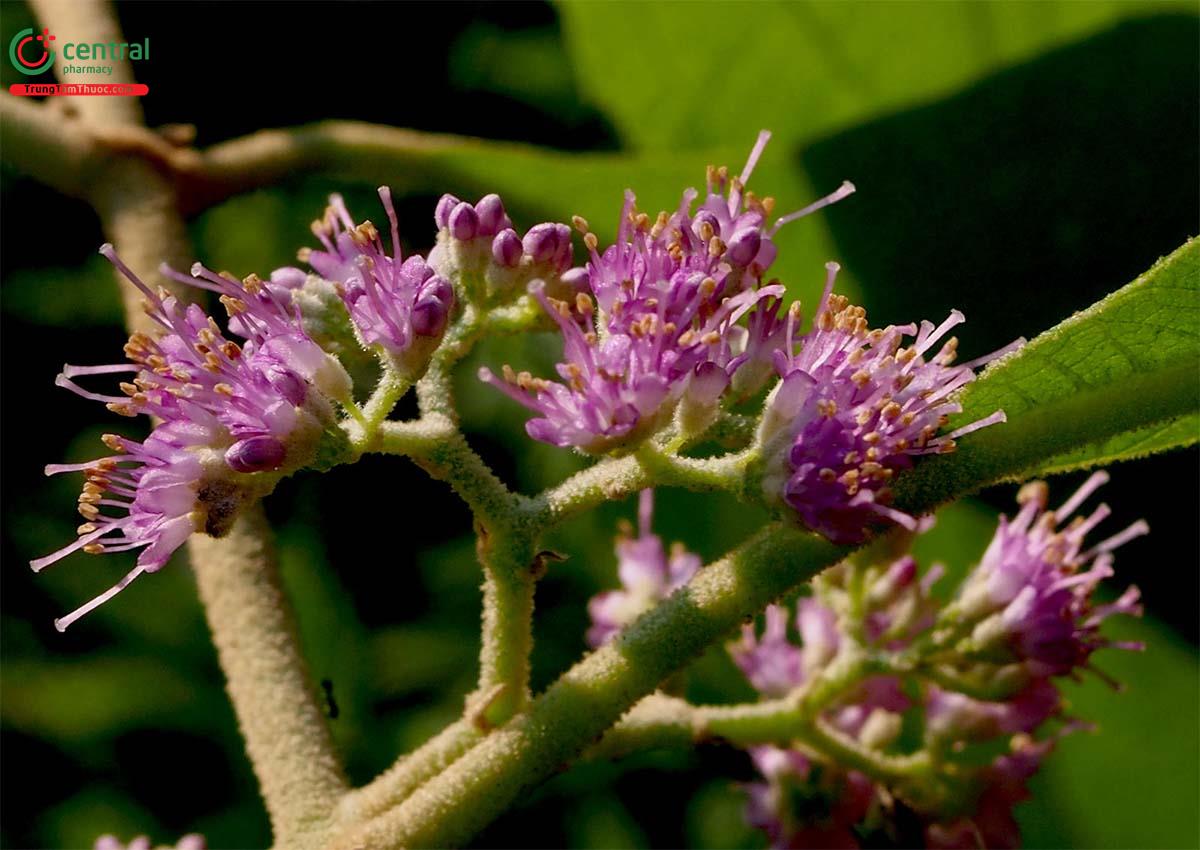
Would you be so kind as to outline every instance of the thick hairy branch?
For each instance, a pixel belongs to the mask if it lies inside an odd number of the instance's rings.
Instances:
[[[195,534],[189,545],[197,583],[249,754],[255,766],[271,820],[277,847],[319,847],[336,803],[347,787],[326,723],[297,650],[298,636],[280,581],[274,557],[271,532],[260,509],[250,509],[227,536],[219,540]]]

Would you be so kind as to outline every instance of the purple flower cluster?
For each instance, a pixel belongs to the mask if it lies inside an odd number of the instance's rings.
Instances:
[[[542,280],[552,294],[566,298],[579,291],[584,273],[581,269],[572,270],[573,251],[570,228],[560,223],[543,223],[533,226],[522,236],[515,228],[500,197],[495,194],[486,195],[473,205],[447,193],[441,197],[435,209],[435,223],[439,232],[438,243],[429,255],[429,263],[445,276],[462,281],[465,288],[485,299],[517,293],[532,279]]]
[[[789,311],[782,346],[773,352],[774,365],[782,381],[769,399],[760,432],[770,471],[762,481],[769,499],[786,502],[805,525],[840,543],[861,542],[872,528],[894,522],[913,529],[917,520],[890,506],[890,483],[897,472],[911,466],[914,455],[954,451],[956,438],[1006,419],[1001,411],[941,436],[938,431],[961,408],[954,395],[975,377],[974,369],[1017,348],[1023,339],[989,356],[953,367],[958,341],[952,336],[933,351],[949,330],[965,320],[957,310],[938,327],[929,322],[871,330],[864,310],[832,292],[838,266],[830,263],[826,287],[809,334],[797,340],[798,304]],[[906,347],[904,337],[915,337]]]
[[[391,256],[387,253],[377,228],[369,221],[355,225],[340,195],[333,195],[322,219],[313,222],[312,229],[325,250],[304,249],[300,255],[321,277],[334,283],[364,347],[378,346],[399,370],[410,375],[422,369],[446,328],[454,302],[453,288],[446,278],[437,274],[419,254],[402,260],[399,241],[398,224],[389,189],[381,186],[378,191],[390,225]]]
[[[595,648],[604,644],[640,615],[689,581],[701,567],[700,557],[675,544],[667,551],[660,537],[652,533],[653,489],[645,489],[639,495],[638,526],[636,538],[629,527],[623,529],[616,542],[618,573],[623,589],[600,593],[589,602],[588,609],[592,622],[587,634],[588,643]]]
[[[350,382],[340,364],[312,341],[278,290],[252,275],[242,282],[194,265],[191,278],[164,269],[172,277],[218,294],[230,317],[230,328],[242,341],[231,340],[198,305],[184,305],[165,291],[153,292],[105,244],[100,250],[146,297],[146,312],[162,331],[158,337],[136,332],[124,348],[130,364],[89,367],[66,366],[56,383],[88,399],[103,401],[112,412],[131,417],[144,413],[158,422],[144,442],[114,435],[104,437],[114,455],[85,463],[47,466],[47,474],[82,471],[88,476],[78,506],[84,520],[73,543],[30,564],[37,571],[80,549],[93,554],[141,549],[135,568],[113,588],[55,623],[60,630],[120,591],[141,573],[158,571],[194,530],[219,536],[228,530],[243,503],[270,490],[279,477],[310,462],[323,432],[337,420],[330,401],[349,398]],[[99,394],[80,387],[74,379],[90,375],[128,373],[118,395]]]
[[[736,392],[753,392],[751,375],[766,376],[750,364],[769,358],[768,347],[780,339],[775,313],[784,291],[782,285],[759,285],[776,252],[772,237],[780,225],[851,193],[849,184],[815,205],[766,225],[774,201],[757,198],[744,187],[770,135],[763,133],[740,177],[730,179],[725,169],[710,169],[707,197],[693,214],[697,191],[688,189],[675,212],[660,212],[655,219],[637,211],[634,193],[627,192],[615,243],[600,254],[598,240],[583,219],[575,218],[589,253],[586,275],[587,290],[568,301],[552,298],[536,280],[529,289],[559,326],[564,338],[564,360],[556,367],[561,381],[550,381],[505,368],[502,378],[483,368],[479,375],[538,415],[526,424],[530,437],[558,446],[572,446],[589,453],[601,453],[638,442],[664,426],[685,396],[691,407],[711,411],[743,366],[748,369]]]
[[[1113,644],[1098,633],[1104,619],[1113,614],[1140,615],[1139,590],[1133,585],[1111,604],[1095,605],[1091,599],[1100,581],[1113,575],[1113,550],[1150,530],[1140,519],[1122,531],[1086,549],[1083,540],[1111,511],[1102,503],[1085,517],[1070,517],[1094,491],[1109,479],[1106,472],[1096,472],[1057,511],[1046,508],[1048,489],[1043,482],[1030,482],[1020,492],[1021,509],[1012,521],[1002,516],[996,533],[982,559],[965,584],[957,601],[946,609],[941,619],[947,630],[953,633],[964,623],[975,624],[971,635],[959,644],[960,651],[987,656],[1002,653],[1004,657],[1026,665],[1037,676],[1065,675],[1087,664],[1091,652],[1105,645],[1137,649],[1137,645]]]
[[[1085,518],[1068,519],[1107,476],[1098,472],[1058,510],[1046,509],[1046,486],[1038,481],[1021,490],[1022,510],[1012,522],[1003,516],[985,555],[960,586],[953,602],[938,615],[930,590],[942,573],[935,567],[922,576],[910,555],[878,567],[844,562],[816,581],[815,595],[797,601],[793,638],[786,608],[769,606],[762,632],[748,625],[730,653],[753,686],[766,697],[778,698],[838,676],[839,664],[866,651],[892,657],[894,673],[868,675],[824,704],[818,722],[860,746],[903,758],[914,751],[897,749],[900,728],[922,728],[921,745],[953,773],[957,799],[927,797],[906,787],[883,787],[806,749],[753,748],[750,752],[765,781],[748,786],[747,820],[766,831],[774,847],[851,847],[889,821],[889,800],[900,799],[920,818],[927,847],[1014,847],[1020,842],[1012,807],[1028,796],[1025,784],[1062,731],[1036,740],[1031,736],[1064,709],[1053,679],[1090,667],[1090,654],[1102,645],[1136,650],[1137,645],[1107,641],[1098,633],[1101,622],[1112,613],[1140,614],[1133,587],[1112,604],[1095,605],[1092,600],[1098,581],[1112,574],[1112,549],[1148,530],[1141,522],[1086,550],[1083,537],[1109,512],[1103,505]],[[993,747],[1006,740],[1008,751],[981,765],[964,753],[971,744]],[[1072,720],[1061,731],[1082,725]]]

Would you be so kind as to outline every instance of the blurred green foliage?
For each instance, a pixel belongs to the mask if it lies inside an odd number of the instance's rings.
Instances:
[[[940,316],[960,305],[971,321],[961,336],[967,357],[1046,328],[1131,279],[1197,230],[1197,21],[1193,3],[568,3],[561,5],[301,5],[282,17],[271,4],[239,4],[239,26],[306,49],[373,31],[415,33],[365,55],[348,87],[326,96],[331,72],[313,60],[267,97],[211,97],[237,69],[194,70],[231,16],[221,4],[183,19],[157,4],[119,5],[127,34],[150,34],[167,48],[148,67],[150,122],[197,121],[202,140],[336,116],[545,145],[441,153],[400,209],[406,251],[428,248],[435,186],[465,196],[501,191],[519,225],[582,213],[604,239],[614,232],[623,189],[636,188],[643,209],[675,206],[681,188],[701,183],[707,162],[739,167],[760,127],[776,133],[751,186],[792,210],[852,178],[860,193],[837,207],[782,231],[777,271],[794,295],[812,303],[830,257],[846,266],[843,290],[860,297],[880,322]],[[111,417],[51,385],[61,362],[104,363],[120,355],[120,307],[95,248],[102,238],[89,211],[4,174],[3,199],[10,212],[3,229],[3,365],[10,411],[5,430],[2,686],[4,846],[81,847],[103,831],[167,838],[201,830],[215,847],[264,846],[270,838],[185,563],[138,583],[62,637],[49,623],[123,572],[121,560],[75,558],[33,579],[23,564],[71,538],[76,480],[40,478],[42,463],[92,457]],[[268,504],[314,678],[329,681],[339,711],[332,728],[356,781],[364,781],[455,717],[475,678],[480,594],[468,516],[453,496],[404,461],[386,459],[286,482]],[[1151,616],[1119,627],[1119,637],[1147,641],[1146,654],[1101,652],[1096,663],[1129,687],[1117,694],[1094,677],[1068,689],[1073,711],[1101,728],[1064,739],[1019,814],[1030,847],[1190,847],[1198,845],[1200,686],[1196,649],[1195,452],[1120,466],[1106,494],[1120,523],[1146,514],[1156,533],[1121,550],[1119,578],[1143,584]],[[478,838],[478,846],[763,846],[743,823],[737,782],[751,779],[748,761],[735,751],[709,746],[692,753],[645,753],[618,764],[584,764],[552,780]],[[343,191],[358,216],[377,216],[373,188],[300,173],[282,187],[229,200],[191,224],[199,259],[240,274],[290,264],[330,191]],[[568,557],[538,586],[534,686],[543,687],[584,651],[585,600],[615,582],[612,529],[634,506],[619,503],[572,522],[547,543]],[[575,455],[527,440],[518,406],[475,385],[475,365],[506,362],[546,373],[558,353],[550,335],[487,342],[462,369],[459,391],[471,440],[505,479],[528,493],[583,466]],[[728,500],[672,491],[658,496],[657,530],[711,559],[745,536],[762,517]],[[961,572],[980,553],[1012,487],[943,510],[937,527],[918,542],[918,556]],[[687,689],[694,700],[737,700],[752,696],[719,647],[695,664]],[[23,15],[21,7],[5,3],[4,37]]]

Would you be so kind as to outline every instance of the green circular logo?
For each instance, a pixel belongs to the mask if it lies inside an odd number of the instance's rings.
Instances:
[[[17,33],[10,43],[9,54],[12,65],[23,74],[34,75],[42,73],[52,67],[56,53],[48,45],[57,38],[46,29],[35,37],[33,28],[26,28]],[[40,55],[35,55],[40,51]]]

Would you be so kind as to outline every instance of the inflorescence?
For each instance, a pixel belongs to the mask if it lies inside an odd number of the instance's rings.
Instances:
[[[1021,509],[1012,521],[1003,516],[983,557],[958,585],[948,606],[937,603],[933,589],[945,576],[940,564],[922,572],[912,555],[891,553],[880,562],[861,554],[823,573],[814,583],[813,595],[767,607],[762,630],[748,624],[728,651],[751,685],[767,700],[797,699],[807,712],[796,716],[794,739],[746,745],[762,780],[746,785],[746,818],[778,848],[877,846],[879,838],[898,846],[961,847],[1015,847],[1020,842],[1012,806],[1029,796],[1025,785],[1059,736],[1085,724],[1068,716],[1054,680],[1094,670],[1090,655],[1102,646],[1139,650],[1140,644],[1108,640],[1099,633],[1104,620],[1114,614],[1141,615],[1137,588],[1131,587],[1110,604],[1094,600],[1099,581],[1112,575],[1113,549],[1149,530],[1143,521],[1085,549],[1084,538],[1110,511],[1102,504],[1085,517],[1071,515],[1108,477],[1097,472],[1061,508],[1047,508],[1047,486],[1036,481],[1020,491]],[[619,573],[624,590],[603,593],[591,600],[591,643],[609,639],[638,612],[669,596],[680,583],[676,576],[696,571],[700,559],[681,549],[673,552],[669,570],[660,541],[647,530],[649,497],[643,494],[640,538],[618,537]],[[866,753],[854,767],[842,764],[827,745]]]
[[[489,311],[523,304],[533,325],[546,314],[563,338],[556,380],[483,367],[478,376],[533,412],[525,430],[536,440],[594,455],[638,451],[645,443],[670,454],[699,441],[724,412],[763,400],[743,470],[754,479],[729,488],[838,543],[859,543],[894,526],[910,540],[932,523],[892,505],[892,484],[923,455],[953,452],[957,440],[1006,420],[1002,410],[946,431],[976,370],[1018,349],[1024,341],[956,366],[958,310],[943,321],[870,328],[865,311],[833,291],[838,267],[832,263],[810,329],[801,332],[802,309],[768,273],[776,260],[780,228],[854,193],[850,183],[803,209],[774,218],[775,201],[746,189],[770,136],[762,132],[739,176],[710,166],[704,194],[688,188],[675,209],[649,216],[627,190],[612,244],[605,248],[584,219],[574,218],[587,261],[575,268],[571,226],[547,221],[520,234],[497,194],[472,203],[444,194],[434,209],[437,242],[426,256],[401,254],[398,218],[388,188],[378,190],[390,231],[387,244],[371,221],[356,223],[337,194],[311,229],[321,246],[298,254],[314,274],[291,267],[241,279],[194,265],[190,277],[163,267],[163,276],[215,296],[228,314],[224,327],[200,306],[142,282],[107,244],[100,251],[142,295],[154,330],[131,335],[122,365],[65,366],[56,383],[123,416],[150,420],[144,440],[106,434],[107,458],[46,467],[46,473],[85,472],[76,541],[31,563],[37,571],[79,550],[92,554],[137,551],[136,565],[115,586],[55,623],[60,631],[146,573],[158,571],[194,531],[223,536],[246,506],[270,493],[282,477],[344,456],[348,439],[375,426],[356,404],[350,374],[374,359],[388,386],[406,388],[419,379],[457,321],[486,331]],[[1083,540],[1109,514],[1106,506],[1071,519],[1106,476],[1098,472],[1059,509],[1049,509],[1045,484],[1026,484],[1014,519],[1002,517],[990,546],[944,606],[935,601],[940,567],[922,571],[912,555],[893,553],[880,564],[862,553],[817,577],[811,595],[767,608],[762,632],[749,624],[729,652],[761,696],[799,706],[795,739],[746,743],[763,781],[747,785],[747,817],[776,847],[859,846],[882,832],[891,840],[940,847],[1015,844],[1012,808],[1057,736],[1079,724],[1066,716],[1054,679],[1093,669],[1090,656],[1101,647],[1137,648],[1100,635],[1108,615],[1140,613],[1135,587],[1105,605],[1093,600],[1099,582],[1112,574],[1113,549],[1148,530],[1143,522],[1090,547]],[[701,571],[701,560],[678,544],[668,549],[652,530],[653,492],[641,493],[638,527],[625,530],[616,544],[622,588],[593,598],[588,642],[597,648]],[[95,392],[77,382],[98,375],[123,375],[118,394]]]

